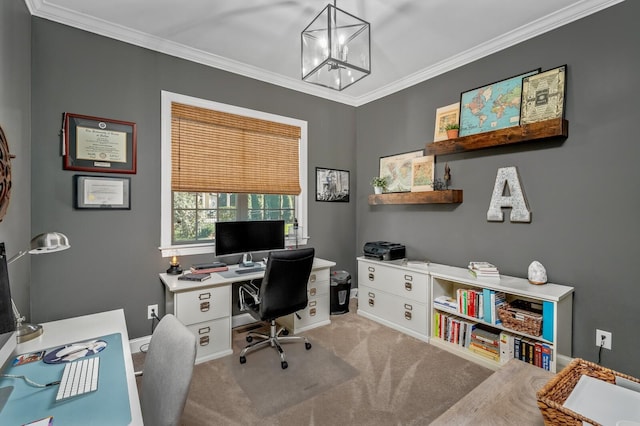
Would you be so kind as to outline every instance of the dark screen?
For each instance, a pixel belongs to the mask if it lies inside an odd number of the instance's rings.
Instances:
[[[0,245],[0,334],[15,331],[16,327],[15,320],[12,308],[6,255],[4,241]]]
[[[224,222],[216,222],[215,227],[215,240],[216,256],[280,249],[284,248],[284,220],[269,220],[267,221],[246,221]]]

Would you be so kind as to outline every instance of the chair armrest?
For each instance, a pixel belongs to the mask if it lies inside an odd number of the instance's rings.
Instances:
[[[260,305],[260,297],[259,293],[260,289],[253,280],[251,282],[243,284],[239,287],[239,298],[240,310],[242,311],[246,310],[245,294],[249,296],[253,299],[253,305]]]

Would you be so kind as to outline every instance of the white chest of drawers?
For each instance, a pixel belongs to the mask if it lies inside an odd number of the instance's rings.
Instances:
[[[358,275],[359,279],[358,292],[358,314],[410,335],[428,343],[429,335],[429,304],[428,275],[427,271],[388,262],[384,262],[363,258],[358,258]]]

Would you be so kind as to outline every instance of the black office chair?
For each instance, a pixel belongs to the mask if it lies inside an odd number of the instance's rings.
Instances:
[[[297,341],[304,341],[306,350],[311,349],[311,344],[306,337],[298,336],[281,336],[285,328],[277,330],[276,318],[291,314],[306,307],[308,302],[307,285],[313,263],[315,251],[312,247],[302,249],[270,252],[264,276],[261,280],[254,280],[241,286],[239,290],[239,302],[241,311],[247,311],[257,320],[270,322],[270,335],[254,332],[248,332],[246,339],[249,344],[240,352],[240,363],[245,364],[247,352],[269,345],[278,351],[280,355],[282,369],[286,369],[288,365],[281,343]],[[254,337],[262,339],[252,343]]]

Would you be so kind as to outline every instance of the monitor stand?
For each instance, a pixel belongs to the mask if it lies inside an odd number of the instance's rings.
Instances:
[[[242,267],[250,267],[254,266],[254,262],[252,261],[252,257],[251,253],[244,253],[242,259],[242,261],[240,265]]]

